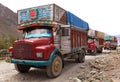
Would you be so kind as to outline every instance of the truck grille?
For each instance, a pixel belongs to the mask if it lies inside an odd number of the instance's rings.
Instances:
[[[32,47],[32,45],[27,43],[21,42],[19,43],[17,43],[13,45],[13,55],[15,58],[26,59],[31,59],[32,57],[32,52],[33,54],[32,50],[33,52]]]

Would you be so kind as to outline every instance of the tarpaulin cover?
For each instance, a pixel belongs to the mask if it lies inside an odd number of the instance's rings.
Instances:
[[[88,23],[84,21],[78,17],[73,14],[69,12],[67,12],[67,16],[68,24],[75,26],[79,28],[81,28],[87,30],[89,29],[89,27]]]

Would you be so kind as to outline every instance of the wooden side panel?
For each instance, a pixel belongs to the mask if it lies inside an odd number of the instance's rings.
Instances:
[[[80,46],[87,46],[87,32],[79,29],[72,28],[71,33],[71,44],[72,50],[78,50],[82,47]]]
[[[87,32],[80,29],[74,28],[75,27],[66,28],[64,27],[62,28],[63,32],[62,30],[61,43],[61,51],[64,53],[70,53],[72,50],[72,52],[80,50],[82,48],[86,48],[87,44]],[[68,28],[69,32],[68,34],[65,30],[67,30]],[[64,36],[64,33],[67,33],[68,35],[65,34]]]
[[[71,48],[73,48],[73,31],[71,29]]]
[[[87,32],[81,32],[81,46],[86,46],[87,44]]]
[[[76,31],[76,47],[78,47],[78,31]]]
[[[80,41],[81,37],[81,32],[82,31],[78,32],[78,46],[81,46],[81,39]]]
[[[81,33],[81,46],[82,46],[84,42],[84,38],[83,35],[84,35],[82,31]]]
[[[75,34],[74,36],[74,30],[71,30],[71,37],[72,35],[71,40],[72,40],[71,43],[73,49],[75,46],[75,38],[74,40],[75,36],[74,38]]]
[[[99,45],[103,45],[104,43],[104,39],[99,39]]]
[[[88,41],[87,32],[84,33],[84,37],[85,41],[84,39],[84,45],[87,45],[88,43]]]
[[[81,42],[77,40],[79,40],[78,37],[80,37],[79,34],[80,33],[76,30],[72,29],[71,32],[72,39],[71,44],[72,44],[72,48],[76,48],[81,45],[80,44],[79,42]]]
[[[77,35],[76,31],[74,31],[75,37],[75,49],[77,46]]]

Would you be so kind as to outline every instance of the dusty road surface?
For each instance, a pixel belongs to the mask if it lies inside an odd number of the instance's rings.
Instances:
[[[27,73],[23,74],[18,73],[15,69],[13,64],[7,63],[3,61],[0,62],[0,82],[78,82],[76,81],[78,80],[74,81],[74,78],[80,79],[79,82],[120,82],[120,81],[116,81],[120,79],[120,71],[119,67],[120,65],[116,67],[108,69],[105,73],[104,71],[106,70],[103,70],[103,69],[98,71],[96,66],[99,64],[96,65],[95,64],[97,63],[93,61],[101,62],[105,63],[107,62],[103,62],[103,61],[107,60],[103,58],[107,58],[109,55],[113,55],[115,54],[119,55],[120,54],[115,51],[105,51],[105,52],[101,54],[97,54],[96,56],[92,55],[86,55],[86,59],[85,63],[76,63],[73,61],[67,61],[65,62],[65,66],[63,70],[61,75],[59,77],[50,79],[50,78],[47,77],[45,70],[44,70],[33,68]],[[106,81],[99,80],[100,78],[100,76],[97,81],[94,77],[96,77],[98,76],[96,75],[100,73],[105,75],[103,77],[107,76],[106,73],[107,74],[111,77],[108,77],[108,79],[110,78],[110,80]],[[113,62],[118,65],[120,63]],[[99,70],[99,68],[101,69],[101,67],[98,67]],[[100,60],[100,59],[104,59],[104,60]],[[103,80],[102,75],[101,76],[101,77]],[[118,59],[120,58],[119,56]],[[102,65],[101,63],[100,64]],[[110,71],[112,72],[109,72]],[[99,76],[101,75],[98,75]],[[94,78],[91,78],[92,77]]]

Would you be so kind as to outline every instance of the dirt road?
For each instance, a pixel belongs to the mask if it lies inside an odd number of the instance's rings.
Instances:
[[[107,53],[99,54],[95,56],[87,55],[86,54],[86,59],[85,63],[76,63],[73,61],[67,61],[65,62],[65,66],[63,70],[61,75],[59,77],[51,79],[47,77],[45,70],[44,70],[33,68],[28,72],[30,73],[21,74],[16,71],[13,64],[7,63],[3,61],[4,62],[0,62],[0,82],[70,82],[71,79],[78,76],[82,70],[80,69],[85,69],[86,67],[87,66],[88,66],[90,61],[94,60],[96,57],[105,56],[108,52]]]

